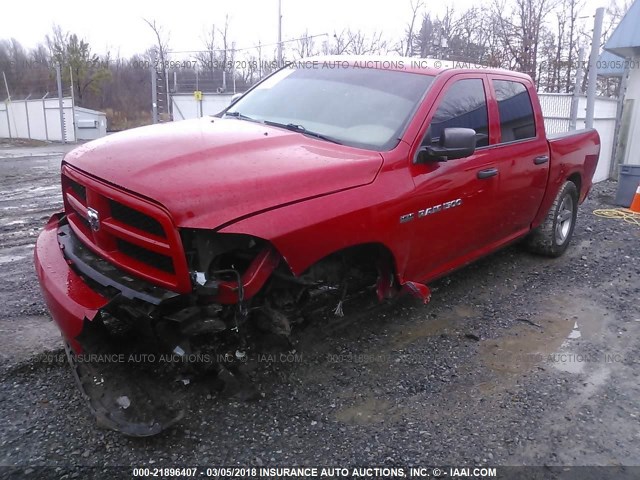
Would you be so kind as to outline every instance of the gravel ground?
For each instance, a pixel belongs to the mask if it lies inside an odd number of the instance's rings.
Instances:
[[[640,292],[640,227],[592,215],[594,209],[608,207],[616,186],[612,181],[598,184],[580,210],[572,245],[563,257],[553,260],[532,256],[514,245],[433,284],[433,299],[427,307],[409,298],[359,314],[345,306],[346,318],[295,332],[296,355],[264,358],[255,365],[254,377],[265,398],[255,402],[239,402],[221,397],[205,383],[193,383],[181,388],[188,415],[178,426],[155,438],[131,439],[96,427],[78,392],[38,290],[31,254],[36,235],[49,215],[61,205],[58,172],[60,153],[39,156],[0,158],[0,209],[0,301],[4,313],[0,319],[0,418],[0,465],[20,467],[18,471],[36,466],[59,466],[66,470],[83,465],[290,465],[640,465],[640,381],[640,310],[637,305]]]

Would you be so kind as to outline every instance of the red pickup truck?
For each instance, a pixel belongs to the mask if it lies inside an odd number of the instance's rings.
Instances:
[[[78,361],[82,354],[120,348],[132,339],[182,357],[211,349],[219,354],[212,369],[222,378],[234,377],[232,362],[244,360],[264,338],[285,342],[293,326],[321,310],[340,316],[354,294],[365,291],[381,300],[406,292],[429,301],[427,283],[521,238],[536,252],[553,256],[561,255],[570,243],[578,207],[590,190],[601,144],[596,130],[579,131],[548,138],[534,85],[528,76],[501,70],[424,68],[408,59],[387,60],[338,57],[312,60],[284,67],[248,91],[217,116],[134,129],[85,144],[67,154],[62,163],[64,211],[53,216],[37,240],[34,261],[46,303],[63,334],[76,377],[101,423],[131,435],[154,435],[181,416],[172,412],[161,419],[134,419],[133,395],[104,389],[90,360]]]

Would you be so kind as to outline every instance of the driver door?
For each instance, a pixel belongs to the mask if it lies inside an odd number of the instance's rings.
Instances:
[[[407,278],[426,280],[438,276],[475,257],[474,252],[491,243],[496,237],[494,210],[498,192],[498,177],[492,153],[488,147],[491,143],[489,127],[489,91],[486,76],[482,74],[460,74],[452,77],[441,92],[429,113],[421,131],[421,145],[437,145],[441,133],[445,128],[456,127],[472,128],[477,132],[475,153],[466,158],[418,163],[413,158],[410,170],[414,181],[413,208],[416,213],[413,221],[412,258],[407,270]]]

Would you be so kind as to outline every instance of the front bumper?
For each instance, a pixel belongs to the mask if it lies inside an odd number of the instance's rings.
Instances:
[[[59,213],[52,216],[38,238],[36,244],[34,258],[36,271],[44,298],[51,315],[65,338],[76,352],[83,351],[76,340],[82,329],[85,319],[92,321],[100,309],[109,303],[109,299],[92,290],[79,275],[75,273],[66,260],[58,241],[58,226],[63,214]]]
[[[52,216],[37,240],[35,251],[35,265],[44,298],[53,318],[74,351],[79,353],[84,350],[77,339],[88,323],[93,321],[100,309],[125,303],[132,307],[146,305],[142,315],[149,315],[150,309],[162,309],[163,314],[178,312],[192,304],[185,296],[128,275],[88,250],[74,235],[62,212]],[[280,255],[272,247],[265,247],[253,260],[247,269],[241,274],[242,288],[238,288],[238,281],[216,281],[216,293],[207,300],[223,305],[234,305],[251,298],[259,291],[280,262]]]

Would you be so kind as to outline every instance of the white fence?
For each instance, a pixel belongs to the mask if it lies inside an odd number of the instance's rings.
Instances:
[[[71,98],[63,98],[63,119],[64,129],[61,125],[59,103],[59,98],[44,98],[46,99],[23,100],[0,103],[0,138],[20,138],[50,141],[59,141],[74,142],[76,138],[74,130],[73,113],[73,104]]]
[[[615,137],[617,106],[617,99],[597,97],[595,102],[594,115],[594,128],[598,131],[601,141],[601,149],[599,161],[594,177],[595,183],[609,178]],[[548,134],[567,132],[570,128],[571,116],[571,106],[572,94],[558,94],[540,93],[539,97],[545,122],[545,129]],[[586,106],[586,96],[579,96],[576,129],[585,128]]]
[[[203,117],[209,115],[215,115],[224,109],[230,104],[233,93],[225,94],[210,94],[204,93],[201,100],[197,100],[193,94],[175,94],[171,96],[173,117],[174,121]]]

